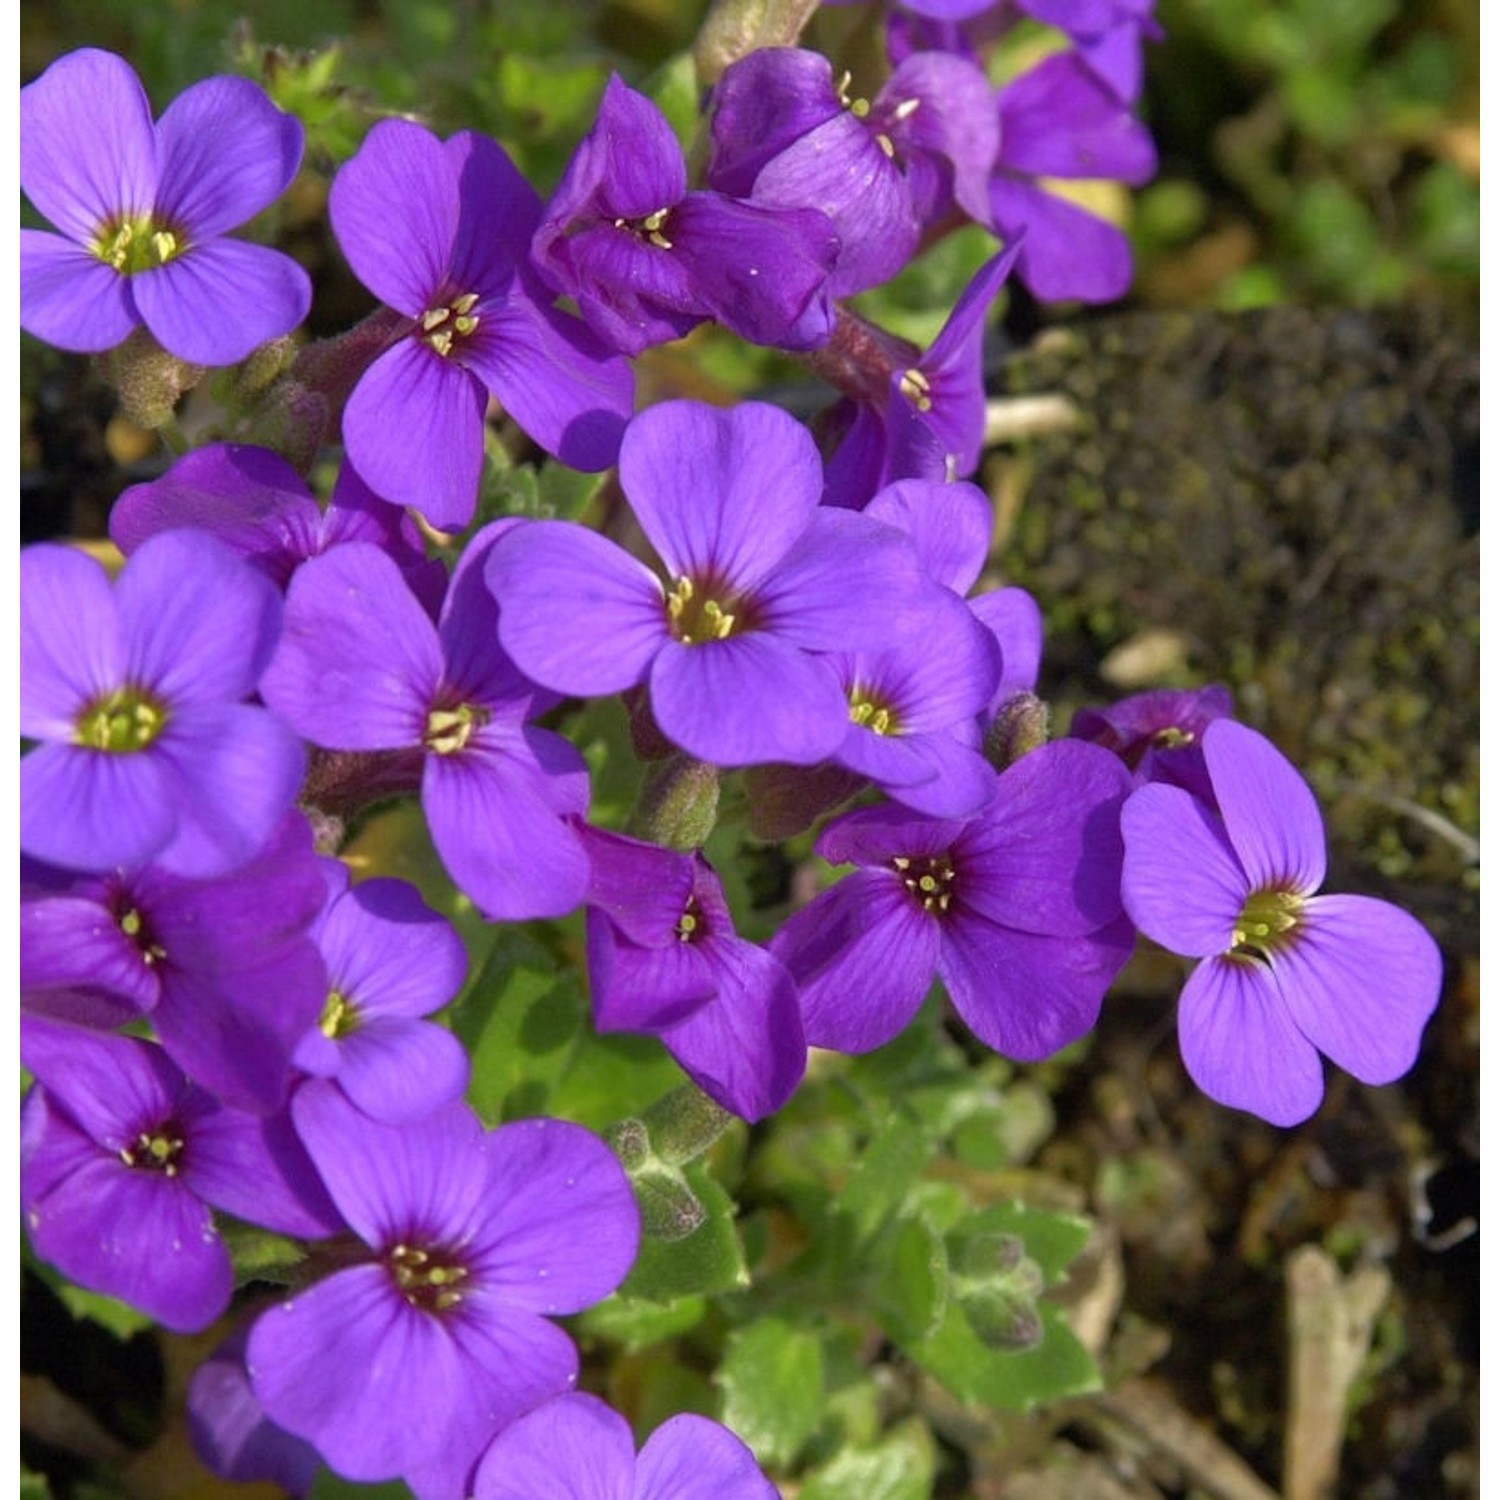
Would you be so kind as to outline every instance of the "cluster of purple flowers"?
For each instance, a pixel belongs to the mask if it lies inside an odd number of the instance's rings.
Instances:
[[[1020,589],[980,591],[993,517],[979,489],[983,317],[1012,271],[1042,297],[1112,298],[1129,277],[1123,236],[1045,190],[1058,177],[1146,178],[1151,142],[1132,115],[1148,11],[1125,0],[1017,5],[1075,41],[997,92],[978,63],[971,4],[931,2],[891,21],[893,72],[867,101],[813,52],[767,48],[728,67],[712,96],[703,187],[654,104],[617,79],[548,203],[489,138],[384,121],[333,180],[329,214],[350,266],[385,308],[339,405],[346,463],[326,509],[287,460],[255,445],[211,445],[121,498],[109,526],[126,561],[117,578],[68,547],[32,547],[22,558],[22,784],[23,1206],[33,1246],[65,1274],[182,1330],[206,1328],[234,1294],[225,1216],[304,1243],[306,1276],[207,1363],[193,1388],[198,1447],[221,1473],[307,1486],[319,1461],[358,1481],[403,1477],[423,1500],[570,1493],[618,1500],[775,1494],[737,1438],[699,1417],[669,1421],[636,1453],[622,1419],[573,1387],[579,1357],[553,1319],[606,1298],[630,1271],[641,1230],[629,1177],[601,1140],[563,1120],[516,1120],[488,1131],[465,1102],[469,1060],[435,1015],[464,988],[468,957],[453,927],[403,881],[352,878],[336,850],[341,817],[389,795],[415,795],[454,886],[491,922],[557,918],[584,907],[595,1024],[656,1035],[704,1094],[749,1121],[779,1110],[801,1082],[810,1046],[862,1053],[898,1035],[938,977],[969,1030],[1010,1059],[1037,1061],[1087,1035],[1139,932],[1198,962],[1181,1000],[1183,1059],[1208,1094],[1283,1124],[1306,1117],[1322,1097],[1319,1053],[1377,1084],[1408,1068],[1441,980],[1437,948],[1413,920],[1379,901],[1322,896],[1322,829],[1306,785],[1215,689],[1080,715],[1072,738],[1038,745],[1013,730],[1037,704],[1041,613]],[[23,324],[71,350],[108,349],[138,324],[183,361],[231,364],[303,319],[307,278],[278,252],[223,238],[282,191],[299,165],[301,130],[248,82],[218,78],[187,92],[156,122],[122,60],[91,50],[65,58],[22,93],[22,186],[63,236],[23,230]],[[626,694],[641,751],[661,770],[736,772],[797,832],[826,814],[816,852],[853,868],[758,945],[741,936],[703,841],[593,826],[586,760],[555,726],[566,700]],[[633,416],[632,356],[708,321],[843,372],[832,454],[778,407],[668,401]],[[404,509],[449,532],[474,520],[492,397],[545,453],[586,472],[618,467],[622,541],[571,521],[504,519],[479,527],[445,567]],[[1003,238],[925,354],[860,321],[838,299],[888,280],[924,242],[969,219]]]

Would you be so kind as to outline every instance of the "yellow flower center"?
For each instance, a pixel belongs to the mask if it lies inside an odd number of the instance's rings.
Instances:
[[[189,246],[184,233],[175,226],[157,220],[149,213],[118,216],[107,221],[96,231],[88,247],[96,257],[122,274],[129,275],[163,266],[184,253]]]
[[[479,326],[479,318],[473,311],[479,299],[477,293],[465,293],[444,304],[435,305],[423,313],[420,320],[422,341],[443,357],[451,356],[456,342],[460,343],[472,336]]]
[[[481,705],[462,703],[450,708],[435,708],[429,712],[424,738],[426,748],[436,754],[447,755],[462,751],[468,744],[474,732],[489,723],[490,711]]]
[[[670,215],[670,208],[662,208],[643,218],[633,220],[622,218],[614,220],[615,227],[629,231],[645,242],[664,250],[672,250],[673,244],[664,231]]]
[[[892,859],[892,866],[901,877],[906,888],[926,911],[937,916],[946,913],[952,899],[956,872],[951,860],[946,855],[927,858],[898,857]]]
[[[1275,953],[1288,947],[1293,933],[1300,924],[1304,897],[1292,891],[1270,888],[1252,892],[1246,900],[1234,928],[1229,956],[1247,961],[1269,963]]]
[[[427,1312],[445,1312],[463,1299],[457,1284],[467,1278],[468,1270],[440,1252],[430,1252],[398,1243],[389,1251],[386,1262],[397,1288],[410,1305]]]
[[[74,726],[74,744],[112,753],[131,753],[146,748],[159,736],[167,720],[166,706],[145,690],[126,687],[118,689],[96,700],[84,709]]]
[[[688,645],[728,638],[735,630],[738,623],[743,630],[744,624],[740,617],[715,598],[701,596],[691,579],[682,576],[665,598],[671,631],[677,640]]]

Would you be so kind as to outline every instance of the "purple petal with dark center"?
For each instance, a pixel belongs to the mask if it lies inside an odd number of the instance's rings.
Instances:
[[[597,472],[614,464],[634,402],[634,381],[628,362],[611,352],[577,319],[517,293],[505,307],[487,310],[465,356],[467,364],[531,439],[565,465],[587,472]]]
[[[255,1394],[269,1417],[281,1427],[311,1442],[331,1468],[348,1479],[371,1481],[393,1478],[427,1460],[430,1450],[448,1439],[457,1404],[464,1400],[466,1370],[446,1321],[406,1304],[385,1266],[364,1264],[338,1273],[264,1313],[251,1331],[246,1360]],[[329,1380],[329,1370],[358,1371],[358,1378]]]
[[[737,938],[722,938],[708,944],[708,955],[718,980],[717,992],[685,1019],[659,1033],[664,1044],[697,1085],[724,1108],[752,1123],[773,1113],[791,1097],[806,1070],[806,1052],[796,986],[782,962],[766,950]]]
[[[182,226],[192,244],[223,234],[246,222],[282,194],[295,176],[302,157],[303,128],[295,116],[281,112],[258,86],[244,78],[223,76],[207,79],[188,88],[167,107],[156,126],[160,178],[154,208],[170,223]]]
[[[154,1130],[171,1118],[187,1082],[160,1047],[135,1038],[94,1034],[66,1024],[23,1015],[19,1030],[21,1062],[48,1092],[53,1114],[59,1109],[107,1156],[117,1157],[122,1148],[134,1145],[140,1132]]]
[[[428,754],[423,772],[422,801],[435,847],[456,884],[490,920],[524,920],[565,915],[583,902],[589,882],[589,861],[575,832],[549,807],[541,773],[524,751],[524,741],[513,735],[504,749],[476,742],[452,755]]]
[[[255,706],[230,704],[184,708],[170,719],[153,751],[175,774],[184,799],[179,808],[176,832],[155,856],[162,868],[184,876],[205,877],[227,872],[244,864],[261,849],[292,805],[303,779],[306,758],[300,739],[273,714]]]
[[[1000,165],[1010,171],[1032,176],[1118,180],[1140,187],[1156,173],[1157,159],[1149,131],[1115,95],[1096,80],[1074,52],[1054,53],[1002,90],[1000,96]]]
[[[123,58],[98,49],[84,47],[57,60],[38,79],[21,90],[19,105],[20,186],[43,216],[73,241],[85,246],[106,222],[124,213],[148,211],[153,205],[157,181],[156,140],[149,102],[137,76]],[[109,129],[100,129],[100,121],[109,121]]]
[[[821,53],[801,48],[761,48],[738,59],[725,70],[715,87],[711,101],[711,149],[706,178],[712,188],[742,198],[751,197],[757,178],[766,165],[808,133],[845,112],[834,89],[831,62]]]
[[[1035,295],[1043,301],[1083,300],[1089,302],[1115,301],[1128,291],[1133,270],[1129,241],[1119,228],[1055,195],[1022,180],[996,175],[989,186],[994,229],[1008,241],[1018,241],[1017,275]]]
[[[460,209],[456,234],[450,255],[449,274],[453,285],[465,292],[496,295],[510,285],[517,269],[528,262],[531,241],[542,214],[542,199],[498,143],[476,131],[461,131],[443,144],[443,151],[458,187]]]
[[[115,587],[125,645],[127,679],[160,695],[168,707],[170,728],[173,713],[194,706],[233,702],[252,693],[275,648],[282,623],[281,597],[272,582],[211,536],[197,531],[179,529],[151,539],[134,554]]]
[[[712,191],[689,194],[672,214],[673,253],[687,265],[702,306],[723,326],[754,343],[800,350],[823,345],[832,332],[831,311],[822,321],[802,322],[804,313],[827,282],[841,248],[833,222],[815,209],[765,206],[734,200]]]
[[[655,655],[670,639],[661,584],[650,570],[600,534],[573,523],[538,521],[507,534],[496,543],[484,571],[500,605],[500,642],[526,675],[560,692],[594,696],[619,692],[643,680]]]
[[[1358,896],[1318,896],[1307,902],[1301,920],[1284,949],[1274,954],[1273,969],[1289,1016],[1305,1037],[1331,1060],[1366,1084],[1388,1084],[1408,1071],[1416,1060],[1423,1030],[1438,1001],[1442,983],[1442,958],[1439,948],[1419,921],[1391,903]]]
[[[418,1246],[459,1245],[469,1236],[485,1210],[486,1174],[483,1127],[468,1106],[458,1102],[434,1110],[420,1120],[399,1125],[371,1122],[332,1084],[315,1081],[302,1084],[292,1101],[292,1115],[298,1133],[344,1219],[370,1248],[383,1252],[399,1241]]]
[[[635,1258],[639,1237],[639,1219],[633,1189],[613,1152],[600,1139],[580,1126],[554,1119],[528,1119],[500,1126],[485,1141],[488,1165],[487,1216],[472,1242],[473,1276],[510,1307],[550,1316],[576,1312],[608,1296],[623,1280]]]
[[[32,1009],[48,990],[101,990],[127,1001],[131,1011],[145,1012],[155,1005],[159,989],[158,978],[108,908],[96,900],[61,893],[22,893],[19,934],[20,984],[23,1005]]]
[[[589,985],[594,1024],[602,1032],[626,1031],[656,1033],[683,1020],[712,997],[718,988],[718,979],[698,945],[680,940],[673,927],[669,942],[648,946],[627,939],[601,911],[590,909],[587,924],[587,946]]]
[[[772,159],[757,176],[751,201],[773,207],[820,209],[832,222],[839,238],[839,256],[827,286],[831,295],[841,298],[884,283],[906,264],[916,248],[920,227],[903,173],[885,153],[863,123],[843,109],[837,115],[808,132]]]
[[[550,1400],[503,1429],[487,1450],[473,1480],[474,1500],[533,1500],[551,1493],[570,1500],[636,1500],[634,1443],[627,1422],[597,1398],[583,1393],[569,1393]],[[684,1489],[669,1492],[680,1497]]]
[[[1002,773],[995,796],[981,817],[968,825],[954,847],[959,903],[998,925],[1047,936],[1080,936],[1116,919],[1121,913],[1120,873],[1123,848],[1119,825],[1120,810],[1131,789],[1131,777],[1117,759],[1098,747],[1064,740],[1044,745],[1028,753]]]
[[[630,943],[651,947],[679,947],[677,923],[694,891],[694,862],[690,855],[622,835],[586,826],[580,832],[591,862],[592,873],[588,899]]]
[[[129,281],[111,266],[60,237],[44,231],[23,228],[19,231],[20,321],[25,332],[69,352],[92,353],[111,349],[123,341],[141,320],[130,291]]]
[[[1126,909],[1143,934],[1172,951],[1192,958],[1227,952],[1233,945],[1233,932],[1251,886],[1227,838],[1222,820],[1206,805],[1180,788],[1157,784],[1139,787],[1127,800],[1120,818],[1125,847],[1120,890]]]
[[[128,487],[112,507],[109,519],[110,536],[128,557],[155,534],[180,527],[205,531],[237,554],[252,561],[282,588],[300,562],[321,550],[322,513],[298,472],[275,453],[251,445],[218,443],[192,451],[177,461],[161,479]]]
[[[331,749],[392,749],[421,744],[443,667],[436,627],[408,589],[395,563],[384,553],[365,543],[351,543],[309,561],[297,572],[288,591],[282,638],[276,655],[261,681],[261,693],[274,711],[305,738]]]
[[[807,1044],[859,1054],[883,1045],[902,1031],[919,1010],[937,969],[940,932],[938,921],[921,907],[891,870],[858,870],[791,916],[772,940],[771,952],[783,961],[798,986]]]
[[[1326,874],[1326,844],[1321,814],[1311,789],[1285,756],[1265,737],[1232,719],[1218,719],[1208,726],[1203,737],[1204,755],[1228,838],[1246,874],[1249,889],[1278,888],[1310,895],[1320,887]]]
[[[359,280],[381,300],[408,317],[420,317],[445,285],[461,213],[458,175],[442,143],[426,128],[405,120],[383,120],[371,130],[357,154],[338,171],[329,193],[329,216],[339,245]]]
[[[214,1229],[209,1209],[179,1179],[147,1168],[129,1168],[116,1158],[101,1154],[25,1205],[32,1241],[38,1254],[79,1284],[125,1301],[176,1332],[196,1332],[225,1312],[234,1286],[230,1255]]]
[[[848,705],[834,671],[825,663],[772,635],[758,633],[692,645],[670,643],[658,654],[651,671],[651,703],[659,728],[674,744],[699,760],[726,767],[767,762],[814,764],[829,757],[842,741],[848,719]]]
[[[750,1449],[728,1429],[718,1423],[690,1412],[671,1417],[649,1437],[637,1460],[634,1500],[676,1500],[696,1493],[719,1500],[777,1500],[777,1491],[761,1472]]]
[[[95,700],[118,688],[124,682],[126,661],[116,597],[102,566],[80,551],[58,545],[48,544],[22,549],[19,565],[20,607],[20,694],[19,731],[28,738],[71,741],[81,712]]]
[[[620,481],[642,527],[672,578],[691,577],[701,585],[708,579],[744,592],[767,577],[807,526],[819,503],[823,475],[816,446],[806,428],[786,411],[758,402],[721,409],[696,402],[672,401],[649,408],[631,423],[620,451]]]
[[[757,626],[806,649],[825,651],[879,649],[893,640],[917,639],[931,606],[935,591],[906,535],[856,512],[821,506],[754,591],[754,616]]]
[[[949,853],[967,824],[956,820],[938,820],[920,816],[900,807],[887,805],[861,809],[836,819],[823,830],[813,847],[820,856],[834,864],[889,865],[896,857],[931,858]]]
[[[1086,936],[1052,937],[1016,931],[957,912],[944,923],[938,970],[959,1014],[978,1038],[1006,1057],[1021,1062],[1038,1062],[1087,1034],[1096,1023],[1106,989],[1134,952],[1134,929],[1122,918]]]
[[[993,508],[982,490],[968,482],[945,483],[907,478],[888,485],[875,495],[864,509],[866,516],[897,528],[909,536],[928,575],[962,597],[978,579],[987,559],[994,525]]]
[[[1190,975],[1180,997],[1178,1013],[1179,1044],[1186,1069],[1199,1088],[1218,1103],[1251,1112],[1276,1125],[1290,1127],[1315,1113],[1323,1096],[1323,1068],[1316,1048],[1294,1024],[1272,971],[1258,961],[1221,957],[1204,959]]]
[[[263,343],[291,332],[305,319],[312,299],[309,275],[292,258],[268,247],[228,238],[195,245],[175,260],[131,277],[131,292],[142,319],[159,343],[178,358],[209,367],[236,364]]]
[[[468,524],[474,514],[483,462],[483,423],[487,392],[477,376],[411,336],[385,352],[368,368],[344,408],[343,431],[350,461],[370,488],[392,503],[411,506],[438,530],[457,530]]]
[[[150,751],[117,754],[68,744],[43,744],[31,751],[19,762],[20,843],[23,854],[69,869],[101,871],[145,862],[169,840],[177,825],[177,803],[181,789],[171,766]]]
[[[679,202],[688,188],[681,147],[665,116],[649,98],[631,89],[615,74],[610,78],[600,102],[596,122],[579,147],[547,209],[547,217],[567,219],[587,210],[595,217],[642,219]]]

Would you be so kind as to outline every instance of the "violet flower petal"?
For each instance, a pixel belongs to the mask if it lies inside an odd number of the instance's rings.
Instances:
[[[116,594],[101,566],[83,552],[57,545],[48,544],[22,549],[19,565],[20,605],[20,733],[33,738],[71,741],[80,714],[90,703],[119,687],[125,676],[125,655]]]
[[[978,579],[987,559],[994,525],[993,507],[981,489],[966,481],[946,483],[906,478],[892,483],[880,490],[864,508],[864,515],[899,529],[910,538],[925,571],[938,582],[963,597]]]
[[[1280,1127],[1300,1123],[1315,1112],[1323,1096],[1323,1068],[1316,1048],[1294,1024],[1273,971],[1257,961],[1220,956],[1206,959],[1189,975],[1178,1004],[1179,1044],[1186,1069],[1199,1088],[1218,1103],[1251,1112]]]
[[[352,1102],[372,1119],[398,1124],[417,1119],[437,1108],[463,1098],[471,1071],[467,1052],[455,1036],[437,1024],[406,1018],[381,1016],[361,1024],[338,1044],[340,1055],[336,1081]]]
[[[750,1449],[730,1429],[697,1414],[683,1413],[669,1419],[655,1430],[642,1449],[636,1464],[635,1500],[775,1500],[778,1493],[761,1472]]]
[[[627,1422],[598,1398],[582,1393],[569,1393],[546,1402],[503,1429],[488,1448],[473,1479],[474,1500],[533,1500],[546,1495],[566,1496],[566,1500],[636,1500],[634,1442]]]
[[[37,859],[73,870],[100,870],[143,863],[165,844],[177,826],[177,779],[162,758],[145,753],[116,754],[68,744],[43,744],[22,758],[19,769],[21,851]]]
[[[996,175],[990,183],[990,201],[994,227],[1006,240],[1018,242],[1017,275],[1038,299],[1049,302],[1076,299],[1094,303],[1118,300],[1128,291],[1133,271],[1129,240],[1118,227],[1027,181]]]
[[[19,232],[20,322],[25,331],[68,352],[93,353],[111,349],[124,340],[141,319],[131,294],[129,279],[90,253],[55,234],[23,227]]]

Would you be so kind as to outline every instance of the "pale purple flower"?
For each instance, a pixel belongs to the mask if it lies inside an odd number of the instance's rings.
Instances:
[[[223,1106],[188,1080],[157,1045],[134,1038],[100,1035],[59,1022],[28,1016],[21,1022],[21,1058],[36,1080],[23,1111],[21,1131],[21,1193],[26,1225],[37,1253],[82,1286],[122,1299],[178,1332],[202,1329],[225,1310],[234,1286],[230,1254],[213,1221],[212,1207],[285,1234],[320,1237],[338,1228],[338,1217],[285,1117],[267,1119]]]
[[[579,905],[588,883],[588,860],[566,816],[586,812],[588,792],[586,764],[571,743],[528,722],[557,701],[520,674],[496,641],[495,604],[483,582],[483,566],[492,544],[518,522],[500,521],[478,534],[461,557],[437,623],[430,618],[389,556],[366,543],[352,542],[302,564],[289,587],[283,642],[261,685],[267,701],[311,742],[331,750],[409,752],[420,760],[421,798],[435,845],[453,879],[488,917],[513,920],[562,915]]]
[[[1202,737],[1211,721],[1233,715],[1233,699],[1228,689],[1216,684],[1193,690],[1160,689],[1133,695],[1105,708],[1084,708],[1075,713],[1069,735],[1101,745],[1119,755],[1135,774],[1137,784],[1160,781],[1179,786],[1212,804],[1214,797],[1202,751]]]
[[[256,854],[287,811],[302,781],[303,748],[289,729],[265,709],[242,701],[252,693],[280,635],[281,601],[274,584],[207,534],[178,530],[155,537],[140,548],[113,585],[100,564],[81,552],[48,543],[21,553],[21,733],[41,743],[21,761],[21,849],[35,859],[77,870],[100,871],[154,860],[179,875],[208,876],[228,871]]]
[[[827,282],[839,244],[832,224],[817,210],[744,202],[718,191],[689,191],[683,153],[664,114],[648,99],[612,76],[600,104],[597,120],[575,152],[543,216],[532,247],[536,265],[555,289],[576,299],[582,315],[610,346],[633,355],[652,345],[681,337],[710,317],[752,342],[802,350],[825,343],[832,327]]]
[[[1096,1022],[1104,992],[1133,949],[1133,932],[1121,913],[1119,813],[1130,779],[1118,761],[1096,747],[1062,740],[1029,752],[1000,775],[995,795],[980,815],[967,821],[930,819],[892,805],[856,811],[827,826],[814,847],[824,858],[860,868],[792,915],[770,944],[798,982],[808,1043],[857,1054],[890,1042],[916,1015],[934,977],[941,977],[959,1015],[982,1042],[1016,1061],[1038,1061],[1085,1035]]]
[[[632,422],[621,449],[620,480],[642,529],[662,561],[667,581],[610,541],[580,526],[557,522],[524,523],[496,542],[487,573],[500,604],[500,640],[525,673],[556,691],[587,696],[615,693],[648,681],[654,719],[670,741],[698,759],[727,767],[772,761],[812,765],[828,756],[844,738],[849,707],[835,670],[816,653],[878,645],[905,630],[927,584],[904,537],[867,517],[818,505],[824,473],[808,431],[781,409],[749,402],[727,410],[677,400],[648,409]]]
[[[162,347],[185,362],[223,366],[243,359],[259,344],[292,331],[306,315],[312,294],[308,276],[292,259],[267,247],[224,237],[277,199],[295,176],[302,154],[303,128],[246,78],[216,77],[189,87],[153,125],[149,101],[133,69],[119,56],[92,48],[66,54],[20,93],[20,179],[23,192],[60,233],[21,229],[21,323],[28,332],[64,349],[87,353],[112,349],[142,322]]]
[[[468,1083],[469,1063],[461,1042],[447,1029],[423,1019],[455,998],[467,974],[467,954],[461,939],[448,921],[425,904],[416,888],[403,881],[378,877],[350,887],[347,867],[330,859],[323,864],[330,884],[330,901],[311,931],[328,966],[327,991],[321,1018],[298,1045],[294,1062],[309,1074],[334,1078],[347,1096],[371,1118],[400,1123],[461,1097]]]
[[[633,404],[633,380],[625,361],[610,353],[578,319],[556,310],[528,266],[529,243],[542,209],[539,197],[495,141],[470,130],[443,142],[414,122],[387,119],[376,126],[333,182],[328,209],[341,248],[361,282],[410,323],[365,372],[344,409],[343,432],[349,460],[372,490],[395,505],[411,505],[439,530],[461,529],[474,515],[482,469],[485,408],[491,394],[535,442],[570,467],[595,472],[612,464]]]
[[[594,1396],[576,1393],[553,1398],[507,1427],[488,1449],[474,1477],[474,1500],[542,1500],[542,1496],[570,1500],[776,1500],[777,1492],[761,1472],[752,1453],[740,1439],[718,1422],[690,1413],[674,1416],[655,1430],[637,1455],[628,1422]]]
[[[1154,783],[1139,788],[1125,805],[1123,892],[1126,908],[1143,933],[1171,951],[1199,960],[1183,989],[1178,1008],[1179,1041],[1186,1070],[1209,1097],[1282,1126],[1296,1124],[1315,1112],[1323,1096],[1322,1054],[1366,1084],[1389,1084],[1410,1068],[1441,989],[1442,961],[1438,946],[1417,920],[1388,902],[1360,896],[1318,895],[1327,868],[1324,830],[1313,793],[1289,761],[1263,736],[1229,718],[1209,723],[1201,743],[1217,811],[1179,787]]]
[[[590,987],[595,1023],[601,1031],[635,1031],[656,1035],[698,1086],[721,1106],[747,1120],[759,1120],[777,1110],[793,1093],[805,1070],[806,1053],[795,987],[783,964],[768,951],[738,936],[719,879],[702,855],[675,852],[620,835],[589,829],[585,836],[593,867],[587,930]]]
[[[369,1121],[329,1084],[310,1082],[300,1090],[291,1107],[298,1131],[337,1206],[369,1254],[262,1314],[250,1337],[246,1360],[255,1396],[271,1422],[311,1443],[338,1474],[364,1482],[405,1476],[423,1496],[468,1496],[470,1473],[492,1436],[524,1411],[571,1388],[578,1368],[571,1339],[548,1319],[580,1311],[608,1295],[622,1280],[635,1257],[640,1227],[632,1189],[614,1154],[585,1129],[557,1120],[525,1120],[486,1132],[469,1107],[457,1102],[400,1127]]]

